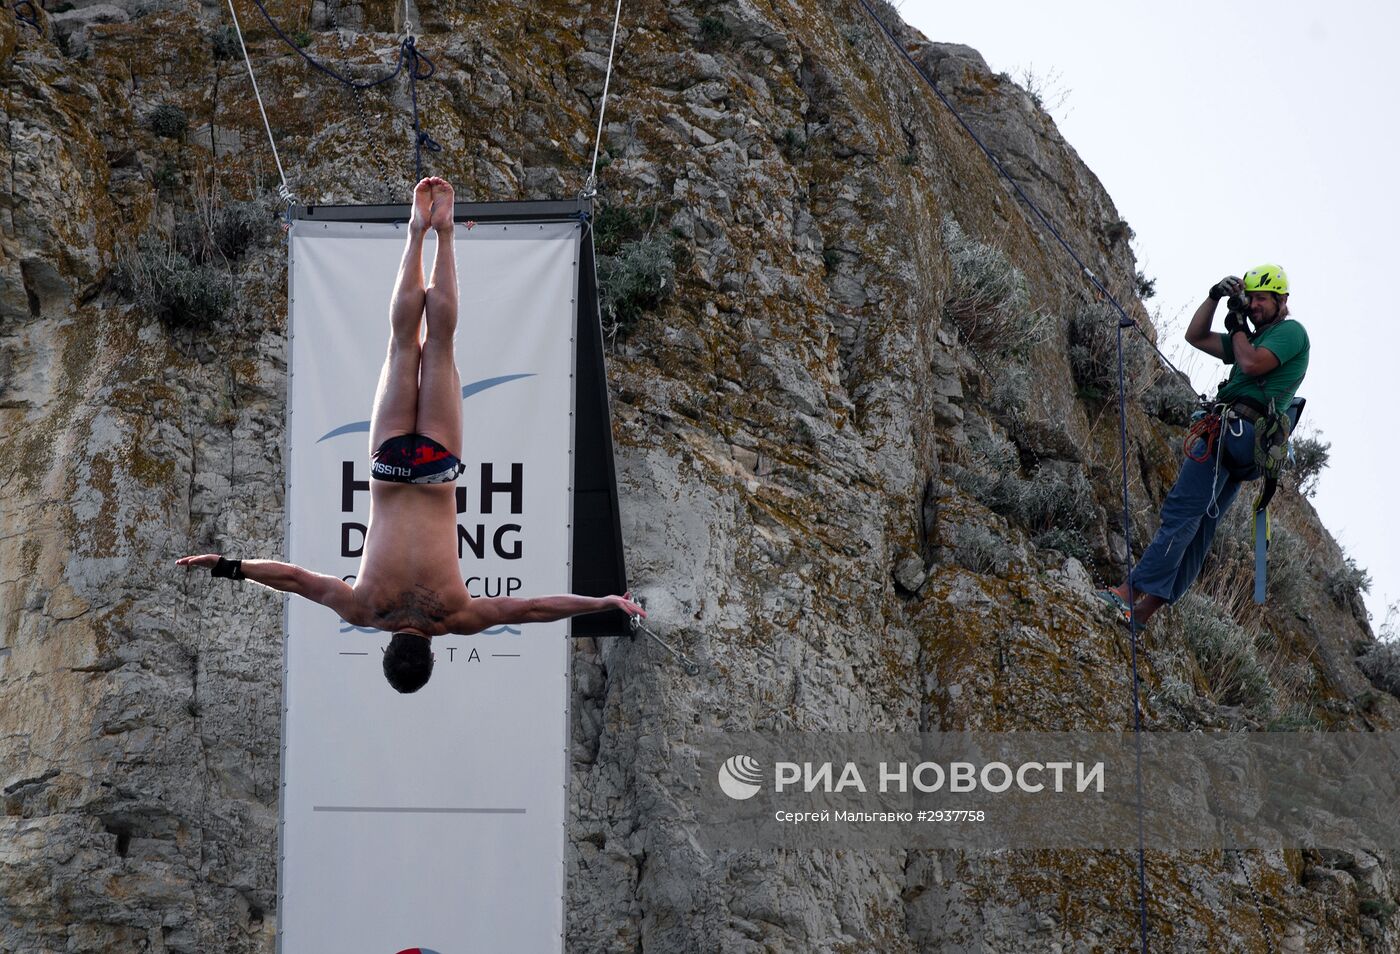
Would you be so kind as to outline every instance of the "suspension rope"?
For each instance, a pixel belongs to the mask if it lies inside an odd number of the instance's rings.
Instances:
[[[432,152],[440,152],[442,147],[420,128],[417,88],[417,81],[421,79],[426,80],[435,73],[436,68],[432,61],[417,51],[415,38],[409,35],[404,42],[404,49],[412,61],[409,77],[412,107],[413,127],[415,134],[415,180],[422,180],[422,151],[426,149]],[[426,73],[419,73],[419,63],[426,63],[428,68]]]
[[[622,0],[617,0],[611,41],[604,85],[600,102],[598,123],[590,171],[581,196],[591,199],[596,195],[596,172],[609,88],[621,10]]]
[[[276,34],[299,56],[313,68],[350,87],[367,90],[384,84],[397,77],[402,71],[409,58],[405,51],[414,47],[412,36],[408,36],[403,42],[394,71],[385,76],[375,80],[361,82],[350,79],[317,61],[296,44],[276,23],[267,10],[262,0],[252,0]],[[415,51],[415,55],[426,61],[427,57],[423,56]],[[426,75],[431,75],[432,64],[429,62],[430,72]]]
[[[260,93],[254,72],[234,6],[233,0],[228,0],[228,5],[258,104],[278,171],[280,180],[279,195],[289,208],[296,203],[295,197],[290,191],[284,171]]]
[[[427,79],[434,75],[436,68],[432,61],[417,49],[415,37],[410,33],[402,41],[396,65],[392,72],[376,80],[357,82],[318,62],[294,42],[275,22],[261,0],[252,0],[275,33],[299,56],[312,67],[351,88],[358,90],[368,90],[387,83],[399,76],[407,66],[413,106],[413,119],[415,158],[415,172],[421,180],[422,165],[421,156],[424,149],[434,152],[441,152],[441,146],[422,130],[419,121],[416,87],[417,81]]]
[[[356,92],[375,88],[391,81],[407,70],[411,94],[414,137],[414,156],[416,177],[422,179],[422,151],[440,152],[443,147],[421,128],[416,82],[432,77],[436,71],[435,63],[416,48],[416,39],[410,32],[401,42],[397,60],[393,71],[378,79],[367,81],[355,81],[319,62],[304,51],[279,27],[261,0],[252,0],[276,35],[294,52],[310,66]],[[228,0],[229,6],[255,91],[282,182],[279,193],[289,205],[295,204],[295,198],[290,192],[257,85],[252,66],[233,5],[233,0]]]
[[[932,78],[911,55],[866,0],[857,1],[890,42],[925,82],[1028,208],[1076,264],[1095,289],[1110,303],[1119,315],[1117,339],[1120,443],[1120,467],[1122,484],[1123,528],[1128,566],[1132,566],[1132,545],[1127,452],[1127,420],[1123,333],[1124,328],[1135,327],[1168,366],[1189,383],[1189,378],[1166,357],[1079,256],[1036,204],[1026,193],[943,93]],[[1146,900],[1145,851],[1142,793],[1141,692],[1138,667],[1139,631],[1135,613],[1128,613],[1130,634],[1137,826],[1139,934],[1142,953],[1148,953],[1148,917]],[[1133,606],[1136,600],[1130,572],[1128,578],[1128,606]]]
[[[1133,547],[1129,493],[1126,395],[1123,338],[1125,315],[1120,321],[1117,334],[1120,441],[1120,461],[1123,531],[1129,570],[1127,575],[1133,714],[1133,729],[1135,752],[1135,800],[1137,829],[1139,925],[1141,950],[1144,954],[1148,953],[1148,916],[1146,902],[1147,891],[1146,886],[1143,806],[1141,685],[1138,664],[1140,633],[1134,608],[1137,601],[1131,574]]]

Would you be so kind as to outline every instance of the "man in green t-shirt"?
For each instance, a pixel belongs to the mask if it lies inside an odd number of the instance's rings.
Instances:
[[[1302,324],[1288,318],[1288,279],[1281,267],[1270,264],[1250,270],[1243,280],[1231,275],[1217,283],[1193,316],[1185,335],[1188,343],[1234,367],[1217,394],[1216,402],[1225,407],[1215,447],[1203,436],[1193,445],[1163,506],[1160,529],[1122,585],[1100,592],[1100,596],[1126,616],[1133,598],[1132,615],[1141,626],[1162,606],[1176,602],[1197,578],[1220,520],[1233,502],[1242,483],[1261,476],[1255,457],[1255,421],[1272,406],[1281,412],[1287,408],[1306,374],[1309,358],[1309,340]],[[1210,330],[1221,298],[1232,298],[1222,334]]]

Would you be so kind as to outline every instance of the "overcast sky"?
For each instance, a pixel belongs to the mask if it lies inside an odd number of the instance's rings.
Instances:
[[[1186,320],[1214,281],[1266,262],[1282,264],[1290,279],[1292,315],[1306,326],[1312,345],[1308,377],[1299,393],[1308,399],[1302,433],[1314,431],[1331,444],[1330,461],[1313,502],[1330,531],[1374,580],[1366,600],[1377,628],[1400,595],[1400,561],[1394,541],[1400,505],[1391,497],[1400,436],[1392,422],[1400,335],[1390,282],[1400,280],[1400,242],[1394,237],[1400,211],[1393,175],[1397,143],[1395,42],[1400,5],[1387,2],[1179,2],[1173,5],[1115,2],[996,0],[980,5],[914,0],[895,1],[903,18],[934,41],[964,43],[980,51],[992,69],[1019,79],[1030,69],[1063,135],[1102,182],[1134,231],[1139,267],[1158,282],[1148,307],[1158,311],[1164,351],[1192,377],[1198,391],[1214,392],[1225,368],[1181,342]]]

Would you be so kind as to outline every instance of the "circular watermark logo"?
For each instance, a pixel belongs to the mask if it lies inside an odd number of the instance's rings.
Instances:
[[[727,759],[721,766],[718,773],[718,782],[723,792],[732,799],[743,800],[750,798],[759,792],[761,787],[762,775],[759,763],[754,759],[746,755],[738,755]]]

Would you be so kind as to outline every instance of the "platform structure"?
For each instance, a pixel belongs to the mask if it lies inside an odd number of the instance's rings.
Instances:
[[[354,628],[320,605],[289,599],[286,620],[279,862],[279,953],[404,951],[562,950],[569,737],[569,636],[626,634],[628,620],[619,612],[434,639],[435,673],[420,692],[403,696],[388,687],[379,664],[389,634]],[[456,353],[463,386],[464,473],[457,487],[459,552],[463,577],[473,595],[531,595],[568,592],[599,596],[626,590],[589,211],[579,202],[457,203],[455,237],[460,305]],[[289,235],[289,373],[286,472],[287,553],[292,562],[354,581],[369,509],[368,421],[388,333],[388,304],[406,236],[408,205],[297,208]],[[423,252],[430,272],[435,239],[430,231]]]

